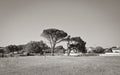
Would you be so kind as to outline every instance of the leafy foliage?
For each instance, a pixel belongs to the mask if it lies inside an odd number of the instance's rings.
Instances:
[[[65,50],[63,46],[61,44],[59,47],[58,45],[55,49],[55,53],[65,53]]]
[[[38,53],[43,54],[43,50],[48,48],[48,46],[42,41],[37,41],[39,42],[34,41],[30,41],[32,42],[27,43],[25,47],[25,51],[29,53]]]
[[[105,49],[100,46],[99,46],[95,48],[94,52],[97,53],[104,53],[105,51]]]
[[[9,45],[5,47],[5,52],[7,53],[12,52],[15,53],[13,52],[18,51],[18,47],[15,45]]]
[[[85,48],[86,43],[87,42],[85,42],[79,37],[73,37],[72,36],[71,41],[75,41],[76,45],[75,43],[74,46],[75,44],[78,51],[79,52],[85,53],[86,51],[86,46]]]
[[[17,46],[19,51],[20,51],[24,49],[26,45],[19,45]]]

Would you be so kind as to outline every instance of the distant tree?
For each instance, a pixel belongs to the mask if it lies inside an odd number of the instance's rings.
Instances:
[[[106,48],[104,52],[112,52],[112,48]]]
[[[97,53],[104,53],[105,51],[105,49],[103,47],[99,46],[95,48],[94,52]]]
[[[48,48],[48,46],[42,41],[37,41],[39,42],[35,41],[30,41],[32,42],[27,43],[25,47],[25,51],[29,53],[38,53],[43,54],[43,50]]]
[[[0,47],[0,57],[4,57],[4,48],[2,47]]]
[[[26,44],[24,45],[17,45],[17,49],[18,49],[17,53],[22,53],[24,51]]]
[[[51,47],[51,55],[54,56],[54,52],[56,44],[62,41],[62,39],[64,39],[67,35],[67,33],[62,30],[57,29],[53,28],[49,29],[47,29],[43,30],[43,33],[41,35],[47,39],[50,43]]]
[[[9,53],[12,52],[14,54],[15,51],[18,51],[18,47],[15,45],[9,45],[5,47],[5,52]]]
[[[25,47],[25,45],[19,45],[17,46],[19,51],[23,50]]]

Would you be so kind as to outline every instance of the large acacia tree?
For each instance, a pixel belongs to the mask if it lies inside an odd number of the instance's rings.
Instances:
[[[56,44],[61,42],[67,35],[67,33],[62,30],[57,29],[53,28],[49,28],[51,29],[47,29],[43,30],[42,34],[41,35],[47,39],[50,43],[51,47],[51,55],[54,56],[54,52]]]

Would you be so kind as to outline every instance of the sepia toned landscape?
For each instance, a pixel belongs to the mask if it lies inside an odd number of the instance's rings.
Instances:
[[[0,0],[0,75],[120,75],[120,0]]]

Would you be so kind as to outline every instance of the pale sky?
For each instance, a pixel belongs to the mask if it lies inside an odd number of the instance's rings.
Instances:
[[[63,30],[72,36],[80,36],[83,40],[87,42],[86,46],[100,46],[107,47],[116,46],[120,46],[120,0],[0,0],[0,46],[6,46],[11,44],[15,44],[17,45],[21,44],[25,44],[29,42],[30,41],[38,41],[44,39],[39,35],[42,33],[43,29],[51,28],[55,28]]]

